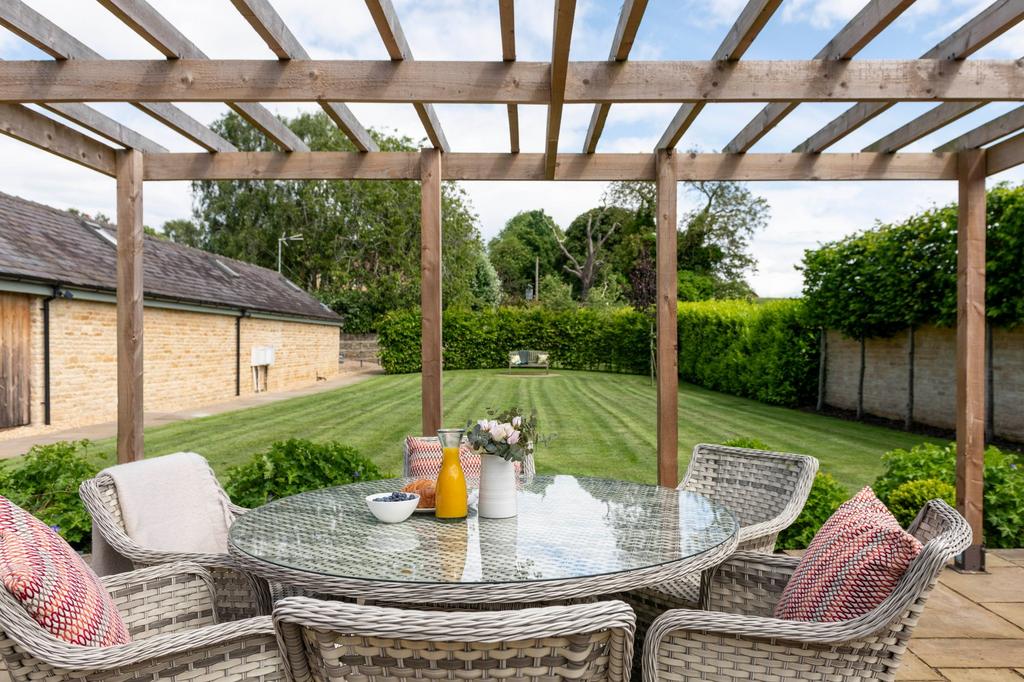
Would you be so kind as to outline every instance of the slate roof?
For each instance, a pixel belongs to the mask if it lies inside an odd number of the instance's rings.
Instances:
[[[17,279],[113,292],[116,288],[116,246],[100,233],[115,239],[115,231],[66,212],[0,192],[0,279]],[[275,271],[146,235],[144,243],[144,290],[147,298],[160,299],[335,321],[342,319],[312,296]]]

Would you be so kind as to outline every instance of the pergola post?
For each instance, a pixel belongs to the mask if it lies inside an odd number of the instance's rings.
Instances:
[[[983,528],[983,493],[985,430],[985,333],[986,201],[985,184],[987,169],[986,151],[972,150],[959,153],[959,211],[958,215],[956,380],[957,410],[956,431],[957,453],[956,481],[957,507],[970,524],[974,537],[972,545],[958,559],[958,567],[966,571],[984,571]]]
[[[442,298],[441,234],[442,230],[441,195],[442,162],[440,149],[422,149],[420,163],[421,187],[421,282],[422,422],[422,434],[427,435],[435,434],[442,425]]]
[[[678,343],[677,322],[678,316],[677,293],[677,188],[676,155],[670,150],[661,150],[656,153],[656,191],[657,197],[656,256],[657,376],[657,434],[658,484],[667,487],[675,487],[678,482]]]
[[[143,154],[136,150],[123,150],[116,153],[117,213],[117,457],[119,464],[143,459],[143,314]]]

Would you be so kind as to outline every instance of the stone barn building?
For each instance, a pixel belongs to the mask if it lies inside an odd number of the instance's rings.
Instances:
[[[116,419],[116,234],[113,228],[21,198],[0,194],[0,440],[112,421]],[[340,317],[278,272],[146,235],[144,249],[145,320],[144,325],[145,407],[154,412],[185,410],[259,392],[298,388],[338,374]]]

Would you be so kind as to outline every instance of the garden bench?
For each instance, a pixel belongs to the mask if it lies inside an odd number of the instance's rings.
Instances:
[[[549,367],[549,359],[550,353],[545,351],[525,350],[518,350],[509,352],[509,371],[522,368],[544,369],[547,374]]]

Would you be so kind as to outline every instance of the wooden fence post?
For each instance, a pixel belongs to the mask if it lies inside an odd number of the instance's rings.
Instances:
[[[858,421],[863,419],[864,415],[864,409],[863,405],[864,401],[864,386],[866,359],[866,339],[862,337],[860,340],[860,357],[858,379],[857,401],[856,410],[856,418]]]
[[[828,331],[824,327],[820,329],[819,348],[818,394],[817,398],[816,411],[821,412],[824,407],[826,398],[827,360],[827,337]]]
[[[144,414],[143,391],[143,326],[144,310],[143,287],[143,154],[136,150],[117,151],[116,161],[117,205],[117,461],[123,463],[139,460],[144,457],[143,442]]]
[[[656,151],[657,205],[656,250],[657,328],[657,438],[658,484],[667,487],[675,487],[678,482],[678,361],[677,192],[676,155],[670,150]]]
[[[914,405],[915,397],[914,392],[915,370],[916,334],[916,330],[914,325],[910,325],[908,329],[907,352],[908,367],[907,384],[907,393],[906,410],[904,424],[904,429],[910,431],[913,425]]]
[[[962,570],[973,571],[984,570],[983,499],[985,418],[985,342],[986,192],[986,154],[984,150],[973,150],[959,153],[959,211],[958,215],[956,379],[957,407],[957,455],[956,478],[957,506],[970,525],[974,536],[972,544],[958,559],[957,564]]]
[[[422,315],[421,334],[422,372],[421,376],[422,406],[422,435],[434,435],[442,425],[442,287],[441,242],[442,226],[441,185],[441,151],[437,149],[422,149],[421,154],[421,306]]]

